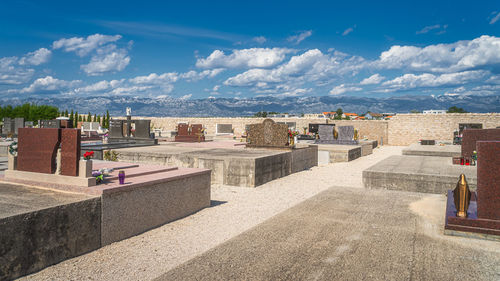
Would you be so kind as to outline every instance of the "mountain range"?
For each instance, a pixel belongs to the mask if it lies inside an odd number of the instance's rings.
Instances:
[[[0,99],[0,104],[13,106],[25,103],[31,103],[51,105],[57,106],[61,110],[75,110],[81,114],[90,113],[104,114],[108,109],[112,116],[124,116],[126,107],[131,107],[133,116],[166,117],[170,116],[187,117],[227,117],[250,116],[260,111],[277,112],[294,114],[311,113],[317,113],[325,111],[334,111],[341,107],[344,112],[364,113],[368,111],[377,112],[407,113],[412,110],[447,109],[452,106],[460,107],[470,112],[484,113],[489,112],[500,112],[500,94],[494,95],[421,96],[412,95],[382,98],[346,96],[289,97],[283,98],[269,97],[239,98],[178,99],[170,97],[155,98],[120,96],[105,97],[101,96],[75,98],[67,96],[53,97],[7,98]]]

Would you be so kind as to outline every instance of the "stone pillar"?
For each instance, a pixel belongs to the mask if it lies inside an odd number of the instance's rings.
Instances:
[[[79,163],[79,176],[87,178],[92,177],[92,160],[80,160]]]
[[[62,174],[61,173],[61,149],[60,147],[57,151],[56,160],[56,170],[55,174],[58,175]]]
[[[16,170],[17,168],[17,156],[15,156],[10,153],[8,153],[8,170]]]

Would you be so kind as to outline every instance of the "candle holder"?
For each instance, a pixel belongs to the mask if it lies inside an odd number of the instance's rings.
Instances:
[[[460,165],[464,165],[464,157],[461,157],[460,160]]]
[[[465,164],[466,166],[470,166],[470,162],[469,158],[466,158],[465,160]]]
[[[125,183],[125,173],[122,169],[121,172],[120,170],[118,176],[119,180],[119,184],[122,185]]]

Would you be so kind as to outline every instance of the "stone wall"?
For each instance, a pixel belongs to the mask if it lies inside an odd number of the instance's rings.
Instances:
[[[422,114],[399,114],[395,116],[390,120],[331,120],[323,118],[271,118],[277,122],[295,122],[297,130],[302,133],[304,127],[308,127],[308,123],[329,123],[338,126],[353,125],[359,132],[360,139],[366,138],[379,141],[379,145],[407,145],[418,142],[421,139],[452,140],[454,131],[458,129],[459,123],[482,123],[484,128],[495,128],[500,126],[500,113],[490,113],[486,114],[472,113],[460,114],[442,114],[438,115]],[[240,136],[244,131],[247,124],[261,123],[265,118],[251,118],[247,117],[235,118],[225,118],[221,117],[201,118],[163,117],[145,119],[151,119],[152,128],[159,128],[165,131],[174,131],[178,122],[201,123],[207,128],[207,134],[212,135],[216,134],[216,124],[232,124],[236,136]]]
[[[500,113],[479,114],[475,113],[469,113],[463,114],[455,113],[453,114],[439,114],[435,115],[413,114],[399,114],[393,117],[389,122],[389,129],[388,136],[390,145],[409,145],[417,142],[421,139],[448,140],[453,140],[453,131],[458,130],[459,123],[482,123],[484,129],[500,127]]]

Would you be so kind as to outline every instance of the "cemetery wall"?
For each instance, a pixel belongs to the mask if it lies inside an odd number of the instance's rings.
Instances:
[[[409,145],[417,142],[421,139],[446,140],[453,140],[453,132],[458,129],[460,123],[482,123],[484,129],[500,127],[500,113],[494,113],[481,114],[475,113],[454,113],[452,114],[438,114],[434,115],[428,114],[398,114],[389,121],[389,125],[388,136],[390,145]]]
[[[495,128],[500,126],[500,113],[489,113],[485,114],[475,113],[469,113],[461,114],[458,113],[454,114],[442,114],[438,115],[422,114],[399,114],[395,116],[390,120],[331,120],[323,118],[271,118],[277,122],[296,122],[296,129],[302,133],[304,127],[308,127],[308,123],[325,123],[336,124],[336,126],[343,126],[352,125],[359,131],[360,137],[378,141],[380,145],[408,145],[418,142],[420,139],[453,140],[453,131],[458,129],[459,123],[479,123],[483,124],[483,128]],[[164,131],[174,131],[178,122],[184,122],[203,124],[207,130],[207,134],[212,135],[216,134],[216,124],[232,124],[235,135],[239,136],[243,133],[247,124],[261,123],[265,118],[252,118],[248,117],[230,118],[215,117],[203,118],[162,117],[144,118],[151,119],[151,124],[152,128],[158,128]]]

